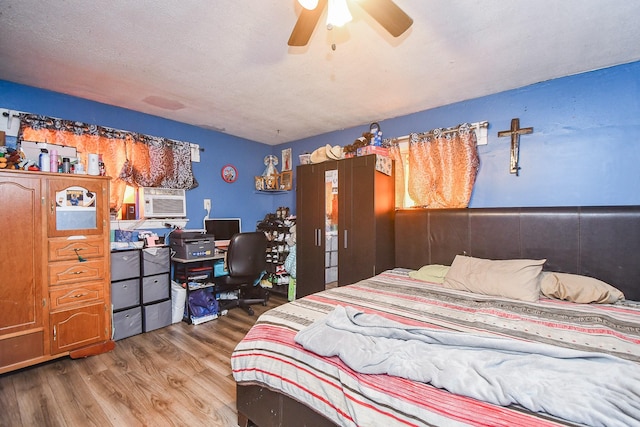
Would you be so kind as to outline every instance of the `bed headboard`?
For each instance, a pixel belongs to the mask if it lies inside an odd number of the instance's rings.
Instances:
[[[457,254],[464,254],[478,258],[501,259],[523,258],[538,259],[546,258],[545,270],[579,274],[597,278],[611,284],[624,292],[627,299],[640,301],[640,206],[617,206],[613,207],[568,207],[512,208],[421,209],[396,211],[395,240],[396,266],[415,269],[428,264],[439,264],[450,265]]]

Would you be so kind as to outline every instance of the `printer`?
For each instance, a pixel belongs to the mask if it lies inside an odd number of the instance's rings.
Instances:
[[[169,234],[169,243],[170,247],[174,252],[174,257],[179,259],[188,260],[195,260],[203,258],[212,258],[215,254],[215,240],[214,235],[204,233],[199,231],[175,230]]]

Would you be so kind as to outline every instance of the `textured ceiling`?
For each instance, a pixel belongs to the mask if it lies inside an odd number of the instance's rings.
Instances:
[[[277,144],[399,116],[563,76],[633,61],[640,59],[640,0],[395,0],[397,4],[415,20],[412,28],[395,40],[352,0],[349,6],[355,20],[343,28],[325,29],[324,14],[307,47],[289,48],[286,43],[300,10],[295,0],[92,0],[43,1],[39,0],[1,0],[0,5],[0,79],[38,87],[162,117],[269,144]]]

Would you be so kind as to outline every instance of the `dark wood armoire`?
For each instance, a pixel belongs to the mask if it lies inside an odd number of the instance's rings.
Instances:
[[[394,212],[395,206],[394,177],[376,170],[376,154],[339,160],[332,160],[316,164],[297,166],[296,206],[297,224],[297,278],[296,297],[301,297],[326,289],[328,265],[334,266],[337,257],[337,285],[344,286],[377,274],[394,266]]]

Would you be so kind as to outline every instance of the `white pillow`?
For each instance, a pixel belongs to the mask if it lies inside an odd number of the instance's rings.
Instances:
[[[538,301],[540,294],[540,274],[546,259],[538,260],[523,259],[501,260],[490,260],[457,255],[445,277],[443,286],[452,289],[463,290],[480,294],[497,296],[533,302]]]

